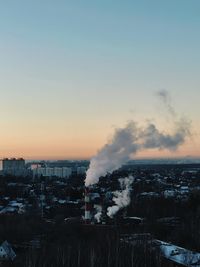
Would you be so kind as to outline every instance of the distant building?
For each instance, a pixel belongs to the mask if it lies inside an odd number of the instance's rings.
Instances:
[[[86,167],[82,166],[81,167],[77,167],[77,173],[78,175],[82,175],[86,173],[87,169]]]
[[[45,170],[45,175],[44,176],[50,177],[54,176],[54,168],[46,167],[48,168],[44,168]]]
[[[34,169],[34,173],[35,173],[39,176],[46,176],[46,168],[44,167],[41,167]]]
[[[8,159],[9,158],[4,158],[2,161],[3,173],[6,174],[17,176],[25,175],[26,173],[25,160],[22,158],[17,158],[19,159],[14,158]]]
[[[72,168],[64,167],[63,168],[63,174],[62,172],[63,177],[61,178],[67,178],[71,176],[72,174]]]
[[[69,178],[72,174],[72,168],[66,167],[53,167],[55,168],[47,167],[39,167],[34,169],[33,170],[33,175],[36,176],[52,177],[65,178]]]
[[[63,171],[62,169],[64,168],[59,167],[55,167],[54,170],[54,176],[61,178],[63,178],[63,173],[62,175]]]

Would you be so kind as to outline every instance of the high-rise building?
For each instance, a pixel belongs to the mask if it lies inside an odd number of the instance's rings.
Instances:
[[[66,167],[61,168],[63,169],[62,176],[62,178],[69,178],[72,174],[72,168]]]
[[[6,174],[18,176],[23,175],[26,173],[25,162],[26,161],[22,158],[17,158],[19,159],[14,158],[8,159],[9,158],[4,158],[2,161],[2,163],[3,173]]]
[[[61,167],[60,167],[55,167],[54,170],[54,176],[62,178],[62,172],[63,174],[62,169]]]
[[[41,167],[34,170],[37,170],[37,175],[40,176],[46,176],[46,168],[45,167]]]
[[[65,178],[69,178],[72,174],[72,168],[68,167],[37,167],[39,168],[35,168],[31,171],[33,171],[33,175],[36,176],[52,177]]]
[[[45,168],[46,170],[46,176],[49,177],[53,177],[54,175],[54,168],[47,167]]]

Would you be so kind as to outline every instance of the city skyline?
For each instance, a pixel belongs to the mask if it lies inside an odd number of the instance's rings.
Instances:
[[[157,91],[165,89],[170,93],[173,105],[180,116],[185,116],[192,122],[191,137],[187,139],[185,144],[176,152],[153,150],[141,152],[136,156],[140,158],[167,157],[200,157],[200,136],[199,75],[198,71],[200,66],[199,53],[200,38],[199,33],[200,20],[198,12],[200,6],[200,2],[195,0],[191,2],[184,0],[162,2],[156,1],[140,1],[113,2],[103,1],[96,3],[87,0],[83,2],[62,1],[58,4],[54,1],[43,2],[36,0],[31,3],[21,0],[11,4],[7,2],[1,3],[0,14],[0,30],[1,34],[0,55],[1,130],[0,137],[0,158],[7,157],[22,157],[28,159],[88,159],[95,154],[107,141],[112,135],[116,127],[122,127],[130,120],[138,121],[142,125],[148,120],[155,122],[160,130],[170,132],[173,127],[167,112],[163,108],[155,95]]]

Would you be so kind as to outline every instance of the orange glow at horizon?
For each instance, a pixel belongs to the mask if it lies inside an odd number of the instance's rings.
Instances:
[[[63,139],[58,142],[55,140],[46,140],[46,142],[42,141],[43,142],[34,141],[30,144],[26,141],[21,140],[21,142],[10,141],[8,146],[4,146],[1,148],[0,155],[1,158],[8,157],[22,157],[28,160],[32,159],[38,160],[44,159],[48,160],[63,159],[89,159],[93,156],[104,146],[106,142],[101,138],[97,139],[87,138],[83,138],[79,140],[71,140]],[[199,157],[200,153],[200,146],[199,144],[189,141],[182,146],[176,151],[172,152],[167,150],[153,150],[155,149],[141,151],[134,155],[133,154],[133,158],[166,158],[185,157],[189,156],[194,157]]]

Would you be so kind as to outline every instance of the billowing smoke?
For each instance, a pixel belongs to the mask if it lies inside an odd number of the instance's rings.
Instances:
[[[87,172],[85,183],[86,186],[89,186],[98,183],[100,177],[105,176],[109,173],[111,173],[119,168],[128,161],[139,151],[147,149],[167,149],[171,151],[175,151],[184,143],[186,139],[190,134],[190,124],[187,120],[183,119],[178,119],[171,102],[170,96],[167,91],[163,90],[156,93],[162,101],[167,111],[173,119],[172,120],[175,126],[173,131],[171,134],[169,133],[159,131],[155,124],[149,122],[144,128],[140,128],[136,122],[132,121],[128,122],[126,126],[123,128],[116,129],[112,139],[91,159],[90,166]]]
[[[150,149],[154,148],[163,149],[168,149],[172,151],[173,151],[177,150],[179,146],[183,144],[185,141],[186,137],[190,135],[190,123],[184,120],[180,120],[177,124],[175,132],[172,135],[160,132],[159,131],[154,124],[150,124],[140,133],[140,137],[143,139],[142,148]]]
[[[130,159],[130,156],[138,151],[139,148],[137,143],[138,133],[138,128],[134,122],[129,122],[126,127],[121,129],[117,129],[111,141],[102,148],[95,157],[92,158],[89,169],[87,173],[85,184],[87,186],[98,183],[99,177],[108,175],[106,173],[111,173],[119,168]]]
[[[107,211],[107,215],[111,218],[113,218],[116,213],[120,210],[126,207],[130,204],[131,198],[130,199],[131,186],[134,181],[134,177],[130,176],[126,178],[119,179],[120,185],[121,190],[119,191],[114,192],[113,202],[116,204],[108,208]]]
[[[156,126],[152,123],[143,128],[138,127],[136,123],[132,121],[127,124],[124,128],[116,130],[112,140],[102,148],[96,156],[92,158],[86,177],[85,185],[88,186],[98,183],[100,177],[105,176],[109,173],[111,173],[119,168],[128,161],[139,151],[147,149],[167,149],[173,151],[179,148],[179,146],[183,144],[188,136],[190,135],[190,124],[184,120],[180,120],[176,125],[174,133],[170,134],[163,132],[159,131]]]

